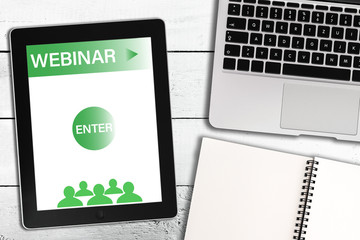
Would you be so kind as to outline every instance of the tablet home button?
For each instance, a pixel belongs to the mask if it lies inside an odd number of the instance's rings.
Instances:
[[[104,217],[104,211],[103,210],[99,210],[95,213],[97,214],[95,215],[97,219],[103,219]]]

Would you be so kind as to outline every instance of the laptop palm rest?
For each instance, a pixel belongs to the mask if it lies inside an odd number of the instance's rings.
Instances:
[[[357,135],[359,111],[359,98],[360,92],[352,90],[339,88],[294,84],[284,84],[281,120],[281,128],[288,129],[308,131],[353,135]]]

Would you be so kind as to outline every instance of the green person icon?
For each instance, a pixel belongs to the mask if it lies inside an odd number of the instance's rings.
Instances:
[[[80,190],[76,192],[75,196],[77,197],[86,196],[91,196],[94,194],[89,190],[87,188],[87,183],[85,181],[81,181],[79,185],[80,189]]]
[[[96,184],[93,189],[95,196],[90,199],[87,204],[88,206],[93,205],[111,204],[113,203],[111,199],[109,197],[105,196],[104,195],[104,189],[103,185],[99,184]]]
[[[69,186],[66,186],[64,190],[64,194],[65,198],[59,202],[57,207],[60,208],[66,207],[70,207],[83,206],[83,202],[78,199],[74,197],[75,191],[73,187]]]
[[[142,202],[142,198],[138,195],[134,193],[133,194],[134,189],[134,185],[130,182],[126,182],[123,186],[123,191],[124,189],[125,194],[122,195],[118,198],[117,203],[123,203],[138,202]]]
[[[105,194],[120,194],[124,192],[119,188],[117,186],[117,181],[115,179],[111,179],[109,182],[109,184],[110,188],[105,191]]]

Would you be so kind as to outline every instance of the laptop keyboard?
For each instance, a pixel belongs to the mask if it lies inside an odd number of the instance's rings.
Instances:
[[[359,9],[312,4],[263,0],[229,0],[228,11],[225,41],[226,41],[224,52],[223,69],[228,71],[247,72],[258,74],[266,74],[301,77],[354,82],[360,82],[360,45],[359,41],[360,31],[360,14]]]

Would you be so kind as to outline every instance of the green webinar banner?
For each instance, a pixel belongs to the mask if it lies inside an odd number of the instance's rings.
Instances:
[[[136,38],[134,39],[108,40],[102,41],[80,42],[36,45],[29,45],[26,47],[27,55],[28,75],[31,77],[76,74],[120,71],[148,69],[152,67],[151,42],[151,38]]]

